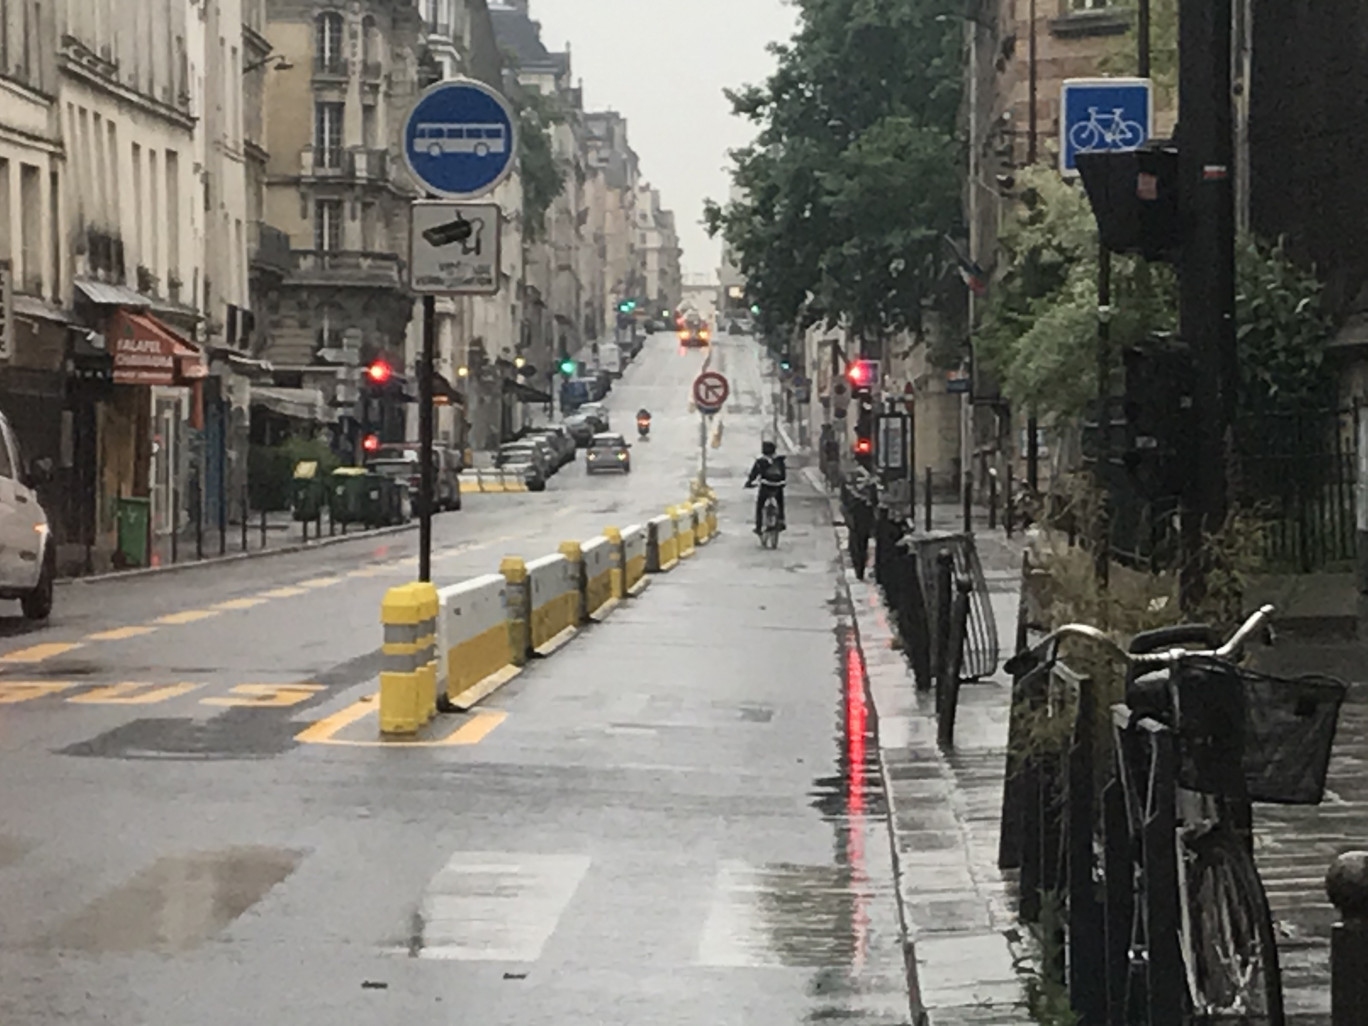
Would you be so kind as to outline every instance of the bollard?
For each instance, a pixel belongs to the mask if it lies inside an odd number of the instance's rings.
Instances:
[[[955,575],[953,600],[949,603],[950,621],[939,663],[936,695],[938,718],[938,743],[944,749],[952,749],[960,680],[973,583],[967,576]]]
[[[989,493],[988,526],[989,530],[995,530],[997,526],[998,510],[998,494],[997,475],[995,471],[989,474]]]
[[[382,602],[381,619],[384,628],[379,717],[381,733],[385,735],[411,735],[416,733],[423,721],[424,712],[421,691],[420,670],[428,649],[420,639],[423,602],[414,585],[404,585],[387,590]]]
[[[417,642],[419,649],[417,660],[419,712],[420,723],[430,722],[437,713],[438,679],[437,623],[440,607],[440,603],[436,586],[429,582],[420,582],[411,586],[419,604],[419,626]]]
[[[264,550],[267,546],[268,542],[268,527],[267,512],[264,506],[260,513],[260,531],[261,545]]]
[[[933,479],[933,473],[932,468],[928,466],[925,470],[925,486],[924,490],[925,508],[925,530],[930,533],[933,529],[933,497],[932,493]]]
[[[521,667],[526,665],[530,651],[530,601],[528,573],[524,559],[516,557],[506,557],[501,562],[499,571],[508,583],[507,597],[508,607],[507,612],[513,665]]]
[[[1339,855],[1326,875],[1326,893],[1338,912],[1338,920],[1332,928],[1330,957],[1331,979],[1331,1026],[1368,1026],[1368,851],[1354,851]]]
[[[954,557],[950,551],[941,551],[936,558],[933,622],[935,633],[931,647],[933,672],[938,676],[948,647],[951,624],[951,608],[953,599]]]
[[[627,598],[627,573],[624,540],[621,530],[615,527],[611,527],[604,530],[604,536],[610,541],[612,568],[611,572],[612,592],[613,597],[620,600]]]
[[[963,531],[967,534],[972,532],[972,513],[973,487],[971,479],[967,475],[962,488],[962,501]]]
[[[570,572],[576,588],[576,609],[574,621],[577,626],[589,623],[586,601],[586,586],[585,569],[581,545],[577,542],[568,541],[561,544],[558,551],[570,563]]]
[[[221,491],[218,498],[218,518],[219,544],[219,557],[227,556],[228,505],[226,496]]]
[[[249,521],[250,517],[249,498],[248,493],[245,487],[242,493],[241,516],[241,547],[243,552],[247,551],[249,547]]]

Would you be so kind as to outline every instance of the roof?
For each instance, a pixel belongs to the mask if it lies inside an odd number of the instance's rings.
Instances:
[[[511,54],[519,70],[526,71],[548,71],[564,73],[569,71],[569,54],[549,52],[541,39],[540,24],[530,18],[526,12],[515,8],[501,5],[491,5],[489,11],[494,28],[497,42],[501,49]]]

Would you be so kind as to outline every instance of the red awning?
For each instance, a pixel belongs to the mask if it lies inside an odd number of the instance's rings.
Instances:
[[[120,309],[112,313],[110,347],[113,358],[114,383],[153,386],[187,385],[207,377],[208,371],[203,355],[199,349],[153,315]]]

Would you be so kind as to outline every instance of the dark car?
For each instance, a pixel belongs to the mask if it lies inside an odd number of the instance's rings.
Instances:
[[[558,466],[563,466],[574,461],[576,457],[577,443],[567,428],[561,425],[554,425],[532,431],[525,437],[530,438],[539,438],[546,441],[558,458]]]
[[[594,436],[586,454],[586,473],[614,472],[631,473],[630,447],[621,434],[601,433]]]
[[[589,415],[581,412],[574,412],[563,419],[563,425],[573,439],[578,448],[587,448],[596,430],[595,423]]]

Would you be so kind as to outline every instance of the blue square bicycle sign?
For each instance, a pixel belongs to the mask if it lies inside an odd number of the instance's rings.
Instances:
[[[1128,78],[1065,79],[1062,88],[1060,127],[1061,171],[1067,175],[1077,174],[1076,155],[1087,152],[1119,152],[1137,149],[1148,141],[1153,132],[1153,107],[1152,84],[1148,79]]]

